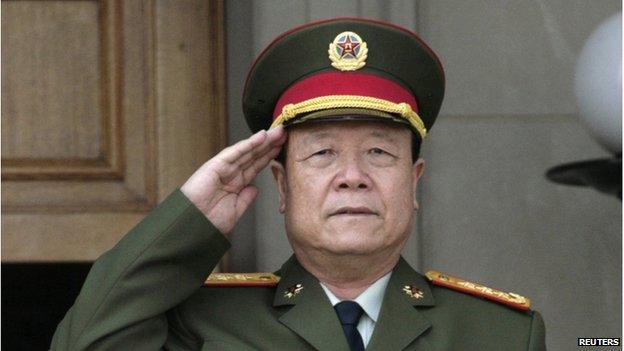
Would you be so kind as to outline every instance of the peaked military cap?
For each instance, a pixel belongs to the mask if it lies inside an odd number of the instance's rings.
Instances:
[[[257,58],[248,75],[243,95],[243,109],[248,125],[253,132],[283,124],[287,125],[316,120],[379,119],[407,125],[423,139],[433,124],[442,104],[445,83],[443,68],[435,53],[413,32],[398,26],[378,21],[356,18],[338,18],[307,24],[293,29],[277,37]]]

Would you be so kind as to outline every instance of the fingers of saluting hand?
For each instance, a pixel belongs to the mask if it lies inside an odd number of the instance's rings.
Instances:
[[[261,130],[247,139],[241,141],[223,150],[220,155],[223,161],[235,165],[245,165],[249,160],[261,157],[275,146],[281,146],[286,140],[285,136],[286,136],[283,126],[279,126],[268,131]]]
[[[260,131],[249,138],[241,141],[225,149],[217,156],[221,162],[221,171],[220,173],[222,181],[228,182],[243,172],[243,178],[245,183],[250,182],[256,174],[267,165],[269,161],[277,156],[286,139],[286,134],[282,126],[280,126],[269,131]]]
[[[278,156],[281,149],[281,145],[273,148],[267,153],[261,157],[254,160],[250,162],[248,166],[243,168],[243,180],[246,185],[251,182],[261,170],[265,168],[271,160]]]

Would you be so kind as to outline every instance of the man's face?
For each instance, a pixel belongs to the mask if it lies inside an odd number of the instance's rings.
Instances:
[[[290,128],[288,136],[286,166],[274,162],[272,168],[280,193],[280,211],[284,213],[287,234],[295,252],[317,252],[342,255],[351,254],[398,253],[403,247],[411,231],[414,210],[417,205],[415,198],[416,186],[424,165],[422,158],[412,164],[411,147],[411,131],[404,127],[378,122],[367,122],[346,121],[310,123]]]

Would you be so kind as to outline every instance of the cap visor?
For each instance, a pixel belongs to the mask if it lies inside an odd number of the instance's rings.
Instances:
[[[398,123],[404,125],[413,129],[410,123],[401,117],[388,113],[376,110],[356,108],[338,108],[336,109],[330,109],[312,112],[304,115],[298,116],[284,124],[286,126],[299,124],[307,122],[343,121],[377,121]]]

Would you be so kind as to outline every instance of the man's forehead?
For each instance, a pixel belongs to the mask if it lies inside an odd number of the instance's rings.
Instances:
[[[293,135],[304,142],[311,142],[328,139],[337,140],[341,140],[345,137],[356,135],[358,138],[367,137],[386,140],[396,142],[401,134],[410,135],[411,131],[406,128],[379,123],[371,122],[332,122],[320,124],[310,124],[291,130],[289,134]]]

